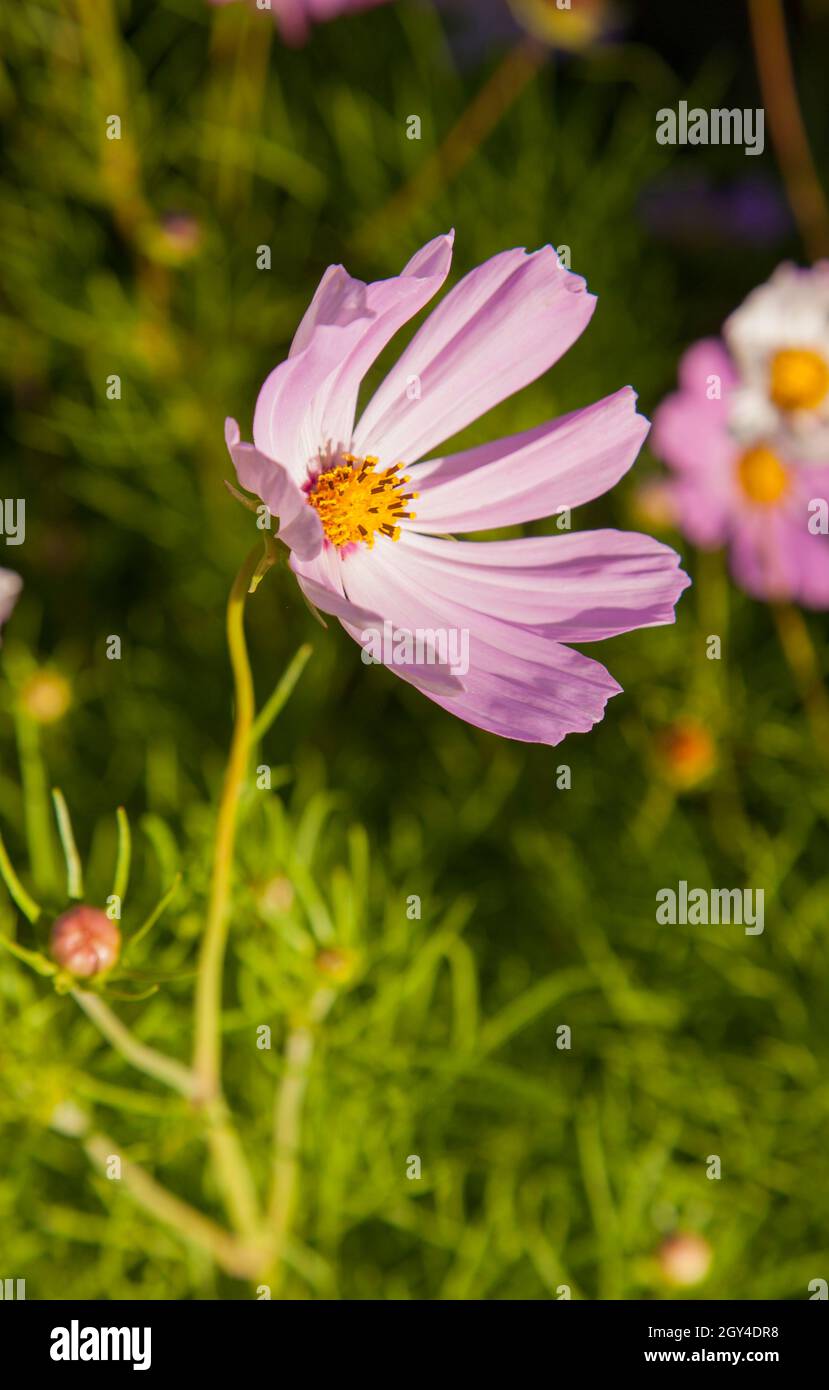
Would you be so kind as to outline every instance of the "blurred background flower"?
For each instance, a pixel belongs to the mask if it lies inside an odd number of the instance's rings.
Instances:
[[[0,626],[6,622],[10,615],[18,598],[21,587],[21,582],[18,576],[10,570],[0,569]]]
[[[715,179],[702,169],[694,173],[673,171],[660,176],[644,189],[639,200],[640,214],[649,230],[656,236],[683,245],[705,250],[717,245],[732,247],[741,243],[766,247],[774,246],[792,232],[792,221],[784,196],[775,183],[766,176],[744,176],[723,182]]]
[[[829,608],[829,533],[815,529],[815,499],[829,499],[829,462],[818,465],[805,461],[795,439],[785,436],[756,409],[754,423],[739,402],[745,382],[721,341],[708,339],[689,349],[680,363],[680,390],[660,405],[653,420],[652,447],[675,470],[671,498],[678,528],[696,544],[709,548],[728,546],[734,578],[754,597],[766,600],[791,600],[811,608]],[[774,412],[769,384],[780,371],[778,350],[760,351],[757,371],[765,384],[750,388]]]
[[[240,0],[260,11],[270,11],[278,25],[282,37],[290,44],[303,44],[308,38],[312,24],[335,18],[340,15],[367,9],[389,2],[389,0]],[[213,5],[239,4],[239,0],[208,0]]]

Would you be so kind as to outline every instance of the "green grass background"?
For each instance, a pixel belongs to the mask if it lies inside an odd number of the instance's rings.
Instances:
[[[320,943],[348,950],[353,972],[319,1029],[302,1136],[300,1192],[283,1293],[296,1298],[547,1299],[568,1283],[575,1298],[671,1298],[654,1253],[671,1230],[701,1232],[714,1253],[710,1277],[691,1296],[805,1299],[810,1279],[829,1278],[827,886],[827,750],[816,748],[767,610],[732,588],[722,556],[700,557],[676,538],[694,580],[673,628],[644,631],[590,649],[624,685],[600,727],[555,749],[507,744],[455,721],[384,670],[366,668],[339,627],[316,628],[284,567],[269,575],[248,608],[248,632],[260,701],[304,641],[314,652],[295,694],[264,742],[274,789],[245,796],[225,1000],[226,1083],[257,1178],[265,1185],[271,1106],[285,1030],[319,984],[313,954]],[[139,922],[179,868],[183,887],[142,953],[147,969],[191,968],[203,922],[213,822],[233,712],[222,622],[227,590],[250,541],[250,517],[225,494],[224,415],[248,425],[260,382],[281,356],[324,267],[340,259],[364,279],[393,274],[427,237],[456,226],[456,274],[509,245],[565,244],[600,301],[589,331],[552,373],[466,431],[465,443],[505,434],[633,383],[648,414],[672,386],[681,349],[721,320],[784,256],[803,257],[795,233],[759,247],[712,232],[680,243],[652,236],[640,213],[642,193],[674,166],[728,179],[775,171],[772,153],[750,160],[738,149],[669,150],[655,144],[655,110],[670,103],[759,105],[741,6],[635,6],[623,44],[543,66],[460,173],[390,222],[386,202],[416,173],[502,58],[503,49],[459,59],[433,6],[406,2],[320,28],[301,52],[272,39],[268,18],[188,0],[31,0],[3,9],[0,102],[7,141],[2,185],[3,497],[26,496],[27,542],[0,559],[23,574],[26,592],[5,635],[0,742],[0,822],[18,872],[58,911],[61,884],[30,877],[19,764],[19,686],[32,662],[61,670],[73,683],[72,709],[39,735],[49,782],[62,786],[73,814],[92,900],[109,892],[117,804],[128,807],[137,849],[124,929]],[[50,1123],[57,1105],[74,1102],[174,1191],[220,1218],[198,1125],[185,1107],[114,1055],[74,1005],[4,952],[0,965],[0,1277],[26,1277],[28,1298],[253,1297],[143,1212]],[[767,930],[656,925],[654,894],[682,877],[697,885],[763,887]],[[654,749],[673,719],[697,717],[715,738],[717,769],[698,789],[679,795],[660,772]],[[821,168],[827,151],[822,92],[828,29],[823,6],[800,6],[793,35],[804,106]],[[191,1043],[190,979],[137,1004],[113,1005],[141,1038],[186,1060]],[[636,484],[656,467],[646,450],[629,479],[574,524],[633,526]],[[151,219],[186,210],[202,228],[196,254],[166,265]],[[35,944],[3,894],[0,930]],[[108,114],[121,114],[125,138],[114,150],[101,136]],[[256,271],[256,246],[272,245],[272,271]],[[723,660],[705,659],[707,634],[722,636]],[[107,635],[122,635],[123,660],[106,660]],[[255,1048],[259,1024],[273,1027],[273,1050]],[[105,399],[109,374],[122,376],[122,400]],[[422,141],[404,138],[411,113],[422,117]],[[706,1179],[707,1155],[721,1155],[722,1180]],[[822,660],[827,623],[808,619]],[[556,768],[567,763],[573,787],[557,790]],[[410,894],[422,898],[422,920],[405,915]],[[559,1025],[572,1028],[572,1049],[556,1048]],[[412,1154],[423,1162],[419,1182],[405,1175]]]

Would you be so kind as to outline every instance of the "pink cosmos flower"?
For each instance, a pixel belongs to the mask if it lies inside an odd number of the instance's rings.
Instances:
[[[652,447],[669,465],[673,475],[669,485],[674,516],[683,534],[703,549],[729,546],[732,572],[737,582],[751,595],[762,600],[792,600],[811,608],[829,608],[829,539],[818,530],[829,496],[829,465],[805,461],[792,437],[783,433],[745,435],[738,406],[745,382],[721,340],[713,339],[696,343],[681,360],[679,391],[665,400],[655,413]]]
[[[302,44],[307,40],[312,23],[329,20],[341,14],[372,8],[387,2],[387,0],[270,0],[267,4],[252,0],[247,1],[253,7],[266,10],[270,9],[284,39],[291,44]],[[215,5],[234,3],[234,0],[208,0]]]
[[[397,277],[365,285],[338,266],[328,268],[295,335],[288,358],[271,373],[259,393],[253,424],[254,445],[241,443],[237,422],[228,420],[225,437],[241,484],[280,518],[279,536],[292,549],[290,564],[310,603],[335,616],[362,647],[451,713],[494,734],[556,745],[570,732],[586,731],[602,718],[607,699],[621,689],[602,666],[568,646],[674,620],[674,604],[689,582],[671,549],[647,536],[612,530],[483,542],[453,539],[446,533],[468,533],[535,520],[594,499],[612,487],[634,462],[648,429],[629,386],[593,405],[496,442],[433,457],[435,447],[546,371],[583,332],[596,304],[581,278],[562,268],[551,246],[530,254],[519,248],[499,253],[463,278],[430,314],[356,420],[360,382],[393,335],[433,297],[449,273],[452,237],[439,236],[420,250]],[[468,660],[454,659],[466,643]]]
[[[22,587],[22,582],[16,574],[6,569],[0,569],[0,629],[8,619],[13,609]]]
[[[741,377],[730,407],[730,428],[743,439],[774,436],[790,447],[795,456],[811,463],[829,463],[829,261],[820,261],[806,268],[787,263],[781,264],[767,282],[754,289],[723,325],[723,339]]]

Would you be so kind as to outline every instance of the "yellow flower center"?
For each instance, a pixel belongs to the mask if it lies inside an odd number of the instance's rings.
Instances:
[[[738,479],[744,493],[751,501],[763,505],[770,505],[776,502],[785,492],[790,484],[787,469],[774,452],[765,445],[758,445],[747,450],[741,457],[738,464]]]
[[[363,459],[344,453],[341,462],[325,470],[318,476],[308,495],[308,502],[318,512],[326,537],[338,548],[353,543],[362,543],[372,549],[377,530],[396,542],[400,534],[399,520],[414,518],[414,513],[404,510],[404,504],[417,497],[417,493],[405,493],[400,490],[411,479],[399,472],[403,465],[398,463],[377,472],[378,459],[368,456]]]
[[[829,366],[821,354],[810,349],[784,349],[777,352],[771,361],[770,376],[770,395],[777,408],[785,411],[804,410],[814,410],[821,404],[829,391]]]
[[[607,9],[606,0],[581,0],[570,8],[564,8],[554,0],[508,0],[509,5],[519,22],[531,32],[552,43],[558,48],[577,51],[586,48],[600,33]]]

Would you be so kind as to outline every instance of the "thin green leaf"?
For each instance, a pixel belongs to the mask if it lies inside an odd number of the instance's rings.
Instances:
[[[251,745],[259,742],[278,716],[292,694],[313,651],[311,644],[306,643],[301,646],[295,654],[279,681],[272,694],[256,718],[251,731]]]
[[[131,860],[131,835],[129,821],[124,807],[119,806],[116,811],[118,834],[118,846],[113,891],[113,895],[123,902],[128,888]]]
[[[146,936],[156,923],[168,905],[178,888],[181,881],[181,873],[177,873],[170,887],[146,919],[129,940],[124,956],[125,961],[127,954],[132,952],[133,948]]]
[[[52,976],[57,973],[58,966],[39,952],[29,950],[21,946],[7,937],[0,936],[0,945],[6,948],[9,952],[42,976]]]
[[[0,836],[0,872],[13,900],[26,917],[34,924],[40,918],[41,908],[25,889],[18,878],[9,858],[2,836]]]
[[[54,787],[52,794],[59,834],[65,858],[67,871],[67,895],[70,899],[79,900],[83,897],[83,876],[80,858],[77,849],[67,804],[60,789]]]

